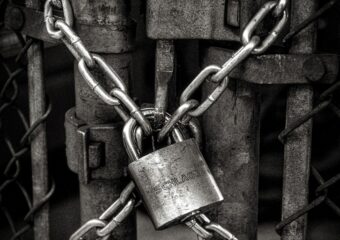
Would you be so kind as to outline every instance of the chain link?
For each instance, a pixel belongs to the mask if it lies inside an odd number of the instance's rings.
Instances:
[[[162,140],[178,122],[185,123],[192,117],[196,117],[200,116],[212,106],[219,98],[228,86],[229,80],[229,75],[232,70],[246,59],[250,54],[261,54],[267,50],[275,41],[284,28],[288,20],[288,11],[286,10],[287,0],[279,1],[280,2],[270,1],[265,3],[248,23],[241,34],[241,42],[243,44],[221,68],[217,66],[213,65],[208,66],[202,70],[190,84],[185,88],[180,97],[180,105],[173,115],[171,120],[166,124],[162,128],[158,135],[158,140]],[[283,12],[281,18],[264,40],[261,40],[259,36],[253,35],[254,32],[258,26],[269,13],[273,12],[275,17],[276,15],[275,11]],[[210,81],[216,83],[217,87],[213,91],[203,102],[197,105],[190,105],[190,109],[186,108],[188,101],[193,101],[189,99],[194,93],[210,76]],[[187,109],[184,113],[181,109]]]
[[[180,99],[180,106],[159,132],[158,140],[163,139],[178,123],[187,124],[191,117],[197,117],[201,115],[218,99],[228,86],[230,72],[251,54],[262,54],[273,44],[284,28],[288,20],[288,13],[287,8],[288,0],[279,0],[278,2],[270,1],[264,4],[247,25],[241,35],[241,41],[243,45],[222,67],[211,65],[202,70],[183,92]],[[149,135],[152,131],[150,123],[139,108],[127,93],[125,85],[113,69],[108,66],[100,56],[90,53],[86,48],[77,34],[72,30],[73,16],[70,12],[70,3],[66,0],[61,0],[65,20],[54,21],[52,5],[58,5],[58,1],[48,0],[45,5],[45,17],[47,32],[54,38],[62,40],[77,60],[80,73],[96,94],[106,103],[115,107],[121,117],[126,121],[131,117],[141,125],[137,129],[139,139],[137,147],[141,148],[141,138],[143,133]],[[135,207],[135,199],[127,197],[132,191],[128,195],[122,194],[120,198],[97,219],[90,220],[72,235],[70,239],[77,239],[83,236],[92,229],[96,227],[98,236],[106,238],[125,218]],[[236,239],[233,235],[219,225],[210,221],[203,213],[185,223],[201,237],[210,238],[215,234],[225,239]],[[325,201],[329,205],[340,212],[339,208],[330,201],[326,194],[320,196],[308,206],[279,224],[277,229],[280,229],[311,209]],[[280,135],[281,140],[292,131],[326,107],[330,105],[335,112],[340,112],[327,98],[311,112],[301,119],[289,129],[285,129]],[[200,104],[195,100],[189,99],[193,94],[209,77],[217,86],[211,94]],[[274,27],[262,41],[259,36],[253,35],[258,26],[270,12],[276,18],[280,18]],[[110,92],[106,91],[92,75],[91,70],[96,64],[112,80],[114,87]],[[313,173],[321,185],[317,188],[317,192],[326,192],[328,187],[338,181],[340,177],[336,176],[325,183],[314,168]],[[123,208],[114,218],[112,216],[119,208]],[[130,111],[128,115],[124,108]]]
[[[197,234],[200,239],[210,239],[216,236],[220,237],[221,239],[232,240],[237,240],[237,238],[231,233],[220,225],[211,221],[205,214],[200,213],[196,216],[188,221],[184,223],[190,228]]]
[[[124,82],[119,76],[106,62],[103,58],[96,54],[92,54],[85,46],[79,37],[72,28],[73,22],[73,14],[71,5],[68,0],[61,0],[61,3],[64,16],[64,20],[56,20],[53,16],[53,9],[52,7],[55,3],[58,7],[58,3],[53,2],[53,0],[47,0],[45,4],[44,12],[46,29],[50,36],[53,38],[61,40],[66,46],[78,62],[78,70],[88,85],[99,98],[109,105],[113,106],[120,117],[126,122],[131,117],[137,120],[146,135],[150,135],[152,131],[151,125],[141,112],[139,107],[137,105],[127,93],[127,88]],[[109,78],[114,88],[107,92],[104,87],[98,82],[90,71],[96,66]],[[128,114],[125,109],[129,110]]]
[[[64,34],[61,30],[56,28],[55,23],[56,19],[53,16],[53,7],[55,3],[53,0],[48,0],[45,2],[44,9],[44,13],[45,25],[48,33],[52,38],[57,39],[61,39],[64,35]],[[61,0],[61,3],[64,16],[64,20],[66,24],[70,27],[74,26],[73,25],[73,14],[71,5],[69,1],[67,0]]]
[[[270,2],[266,2],[254,16],[247,25],[244,29],[241,36],[242,43],[245,45],[248,44],[253,36],[253,34],[258,26],[269,13],[272,12],[275,7],[278,6],[278,3],[274,1],[268,1]],[[275,41],[286,25],[288,21],[288,14],[287,10],[283,10],[283,14],[282,14],[281,18],[267,36],[257,47],[253,49],[252,53],[255,54],[261,54],[265,52]]]

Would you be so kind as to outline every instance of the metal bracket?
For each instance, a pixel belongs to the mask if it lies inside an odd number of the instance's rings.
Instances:
[[[43,12],[33,9],[15,5],[8,5],[5,12],[5,25],[7,28],[22,32],[24,34],[33,38],[52,43],[59,43],[59,41],[52,38],[47,33],[44,20],[44,16]],[[56,19],[60,19],[62,18],[55,15]]]
[[[126,175],[127,157],[122,142],[121,136],[122,124],[120,123],[107,124],[87,125],[76,117],[74,107],[73,109],[68,110],[65,116],[66,142],[66,151],[69,168],[74,172],[78,174],[80,182],[87,184],[91,179],[116,179]]]
[[[329,84],[335,81],[338,74],[339,56],[334,54],[268,54],[270,55],[252,56],[247,59],[230,73],[230,77],[243,80],[255,84],[309,84],[313,82]],[[206,57],[206,64],[210,64],[223,65],[227,59],[231,58],[234,51],[215,47],[208,47],[204,54]]]

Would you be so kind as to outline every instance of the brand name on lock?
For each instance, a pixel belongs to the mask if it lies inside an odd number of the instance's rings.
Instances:
[[[155,186],[151,186],[150,189],[147,190],[147,193],[153,193],[158,195],[159,194],[163,191],[168,191],[175,187],[176,187],[184,183],[201,177],[205,174],[203,170],[199,169],[195,169],[190,171],[166,180],[156,184]]]

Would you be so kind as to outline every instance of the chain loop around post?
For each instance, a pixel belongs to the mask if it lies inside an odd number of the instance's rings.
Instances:
[[[261,8],[253,17],[248,24],[247,24],[242,33],[241,40],[244,45],[248,44],[253,36],[254,31],[267,15],[276,7],[278,3],[274,1],[269,1],[264,4]],[[255,48],[252,52],[254,54],[261,54],[267,50],[275,41],[285,26],[288,21],[288,11],[285,9],[282,14],[281,18],[275,26],[269,33],[267,37],[262,41],[260,45]]]
[[[54,5],[53,0],[46,0],[44,7],[44,13],[45,25],[48,33],[52,38],[57,39],[61,39],[64,35],[62,31],[57,29],[56,28],[55,24],[56,20],[53,16],[53,7]],[[73,13],[71,5],[69,1],[70,0],[61,0],[63,13],[64,15],[64,20],[66,24],[70,27],[74,26],[73,25]]]

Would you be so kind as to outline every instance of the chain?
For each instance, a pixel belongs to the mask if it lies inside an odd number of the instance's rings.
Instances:
[[[198,75],[184,91],[181,96],[180,106],[162,128],[158,135],[158,141],[161,141],[178,122],[182,122],[186,125],[191,122],[191,118],[200,116],[220,97],[228,85],[229,80],[228,75],[233,69],[251,54],[260,54],[267,50],[277,38],[288,20],[288,15],[285,8],[287,0],[277,2],[273,1],[265,3],[250,21],[242,33],[241,40],[243,45],[221,68],[217,66],[209,66],[201,71]],[[127,121],[130,117],[138,122],[144,134],[149,135],[152,133],[152,128],[148,120],[143,114],[140,109],[127,93],[127,88],[116,72],[98,55],[90,53],[86,48],[80,38],[72,29],[73,21],[73,15],[71,6],[68,0],[55,1],[51,0],[47,0],[45,4],[44,13],[46,28],[50,36],[63,42],[78,62],[78,68],[80,73],[88,85],[99,98],[109,105],[113,106],[124,121]],[[132,210],[136,204],[134,199],[127,200],[126,196],[129,196],[134,188],[134,184],[130,183],[122,193],[121,197],[100,216],[99,219],[92,219],[85,224],[72,235],[70,239],[78,239],[84,235],[93,228],[97,228],[97,235],[106,239],[114,229]],[[203,223],[203,227],[193,218],[186,223],[199,233],[205,233],[199,236],[206,238],[212,237],[212,233],[208,232],[209,230],[218,234],[227,239],[237,239],[232,235],[219,225],[212,222],[203,214],[196,218]],[[218,85],[205,101],[204,100],[200,105],[198,101],[190,99],[191,96],[206,79],[212,75],[211,80]],[[272,11],[276,19],[280,16],[280,20],[262,41],[259,36],[253,35],[260,22]],[[97,65],[102,72],[112,81],[113,87],[108,93],[90,72]],[[53,16],[53,4],[62,9],[64,16],[64,20],[56,20]],[[124,206],[120,212],[114,217],[111,216],[122,206]],[[110,218],[112,220],[108,223],[105,222]]]
[[[237,238],[231,233],[226,229],[217,223],[212,222],[205,214],[200,213],[194,219],[190,219],[190,220],[184,223],[190,228],[198,235],[199,239],[210,239],[217,236],[223,239],[233,240],[237,240]]]
[[[289,0],[267,1],[253,17],[244,29],[241,35],[242,47],[222,66],[211,65],[203,69],[187,87],[180,96],[180,105],[158,134],[158,141],[162,140],[179,123],[187,125],[191,122],[191,118],[200,116],[212,106],[218,99],[228,86],[230,72],[252,54],[263,54],[275,41],[284,28],[288,20],[288,14],[287,7]],[[127,93],[127,88],[116,72],[98,55],[90,53],[86,48],[79,37],[72,29],[73,17],[71,6],[67,0],[58,1],[47,0],[45,6],[45,21],[47,30],[51,37],[61,40],[70,51],[78,62],[78,68],[81,75],[98,97],[108,104],[114,106],[121,118],[126,121],[131,117],[139,123],[140,127],[136,131],[139,140],[143,134],[150,135],[152,131],[151,125],[139,108]],[[132,193],[135,186],[132,181],[127,186],[116,201],[97,219],[92,219],[86,223],[71,236],[72,240],[81,238],[94,227],[98,236],[107,239],[110,234],[130,213],[138,205]],[[236,240],[235,236],[218,224],[212,222],[203,214],[199,214],[184,223],[196,232],[200,238],[207,239],[217,235],[225,239]],[[326,192],[300,211],[282,222],[277,227],[278,231],[297,218],[324,201],[340,214],[339,208],[327,197],[327,188],[339,180],[340,174],[325,182],[313,167],[312,172],[321,185],[317,188],[317,192]],[[338,115],[340,111],[325,96],[339,86],[338,82],[321,96],[322,101],[315,109],[292,125],[290,129],[285,129],[280,135],[281,140],[292,131],[329,105]],[[190,98],[207,79],[218,85],[211,94],[201,103]],[[277,23],[264,39],[254,34],[259,25],[270,12],[274,18],[278,18]],[[96,65],[112,81],[114,88],[107,92],[90,72]],[[56,20],[53,16],[53,4],[62,9],[64,14],[64,20]],[[299,28],[286,36],[287,38],[292,36],[316,19],[307,19]],[[320,10],[320,15],[334,4],[336,0],[332,0],[325,7]],[[141,147],[140,140],[138,144]]]
[[[161,141],[173,128],[178,123],[186,125],[191,118],[200,116],[212,106],[216,102],[227,87],[229,82],[229,75],[232,70],[252,54],[263,54],[275,41],[284,28],[288,20],[288,12],[286,8],[287,4],[287,0],[279,1],[270,1],[265,3],[248,23],[241,34],[241,41],[243,45],[233,54],[231,58],[220,67],[215,65],[210,65],[203,69],[185,89],[180,96],[180,105],[174,113],[171,120],[166,123],[158,134],[158,140]],[[274,18],[279,18],[276,24],[263,40],[258,36],[253,34],[264,18],[272,11]],[[200,104],[195,100],[190,99],[190,98],[204,82],[210,78],[211,83],[212,82],[218,85],[209,96]]]
[[[134,183],[130,182],[124,189],[121,193],[120,196],[110,207],[106,209],[98,219],[92,219],[88,221],[79,228],[70,238],[70,240],[75,240],[82,239],[91,229],[96,229],[96,233],[98,237],[102,238],[104,240],[108,239],[113,230],[122,223],[123,220],[131,213],[133,209],[139,206],[140,200],[136,205],[136,200],[133,195],[133,191],[135,187]],[[120,208],[121,209],[118,213],[117,212]]]
[[[48,33],[52,38],[60,40],[63,42],[78,62],[78,70],[88,85],[99,98],[109,105],[112,105],[123,120],[126,121],[131,117],[137,120],[146,135],[150,135],[152,133],[152,129],[150,123],[143,115],[137,105],[128,94],[126,85],[116,72],[110,67],[102,57],[96,54],[92,54],[85,46],[80,38],[74,31],[72,28],[73,24],[73,12],[69,0],[61,0],[61,6],[64,17],[64,20],[56,20],[53,16],[53,11],[54,1],[50,0],[46,0],[44,10],[45,25]],[[98,82],[92,74],[91,71],[95,66],[107,76],[112,83],[113,87],[110,91],[106,91],[99,81]],[[59,4],[56,5],[60,8]]]

